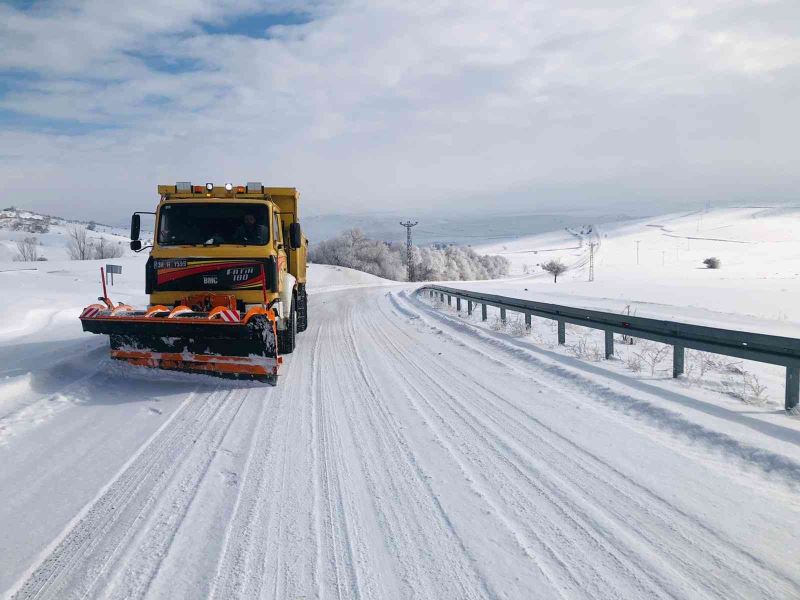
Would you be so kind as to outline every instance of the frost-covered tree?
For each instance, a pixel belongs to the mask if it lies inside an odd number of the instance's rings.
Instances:
[[[407,276],[405,244],[393,244],[366,238],[361,231],[355,229],[343,233],[335,238],[313,246],[310,253],[310,259],[317,263],[338,265],[357,269],[389,279],[404,281]],[[412,247],[412,259],[416,281],[441,280],[464,280],[498,278],[507,274],[511,263],[503,257],[479,255],[470,248],[451,246],[437,247]]]
[[[311,247],[309,258],[312,262],[342,266],[359,270],[382,277],[395,280],[404,280],[406,271],[402,254],[399,247],[395,247],[385,242],[366,238],[360,230],[352,229],[341,234],[335,238],[316,244]]]
[[[558,282],[557,281],[558,276],[562,274],[568,270],[568,267],[558,259],[553,259],[541,265],[541,267],[544,271],[549,273],[554,276],[554,282]]]

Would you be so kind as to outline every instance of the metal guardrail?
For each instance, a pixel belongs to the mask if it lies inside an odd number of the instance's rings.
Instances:
[[[786,367],[785,409],[789,410],[797,406],[800,399],[800,339],[704,326],[584,309],[476,292],[436,285],[426,285],[418,288],[417,293],[427,291],[431,297],[438,296],[452,306],[452,299],[456,298],[456,310],[462,310],[462,300],[467,302],[467,314],[472,314],[474,308],[480,304],[482,320],[487,320],[487,306],[499,307],[501,320],[505,322],[507,311],[524,313],[526,327],[530,329],[532,316],[555,320],[558,324],[558,344],[565,345],[566,323],[602,330],[605,334],[605,356],[610,359],[614,354],[614,333],[655,341],[673,346],[673,377],[677,378],[684,373],[685,349],[692,349]]]

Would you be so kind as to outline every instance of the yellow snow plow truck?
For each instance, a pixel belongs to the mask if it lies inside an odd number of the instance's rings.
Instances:
[[[158,185],[160,201],[155,213],[133,213],[131,224],[131,247],[136,253],[145,249],[140,238],[140,214],[155,214],[155,227],[150,256],[146,264],[146,292],[151,299],[148,308],[139,310],[122,303],[115,305],[107,296],[104,278],[101,302],[86,307],[80,316],[84,331],[110,335],[111,357],[142,366],[261,378],[275,382],[283,355],[293,352],[297,333],[307,328],[306,262],[307,244],[298,220],[299,195],[295,188],[264,187],[259,183],[217,186],[209,182],[202,186],[180,181],[175,185]]]

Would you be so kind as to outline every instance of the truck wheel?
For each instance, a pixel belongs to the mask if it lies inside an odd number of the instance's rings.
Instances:
[[[297,332],[306,331],[308,323],[307,300],[307,295],[303,289],[298,297],[297,318]]]
[[[289,315],[289,322],[284,330],[278,330],[278,353],[282,355],[285,354],[291,354],[295,348],[297,328],[297,313],[294,299],[293,299]]]

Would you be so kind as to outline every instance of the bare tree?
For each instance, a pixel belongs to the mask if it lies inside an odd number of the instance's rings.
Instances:
[[[88,260],[92,258],[93,252],[93,247],[89,239],[88,232],[85,226],[74,225],[67,229],[68,238],[66,246],[69,257],[73,260]]]
[[[118,258],[124,255],[124,248],[119,244],[114,244],[103,237],[100,237],[98,241],[94,246],[94,250],[93,254],[95,259],[101,259]]]
[[[16,242],[17,254],[14,258],[15,261],[22,262],[30,262],[39,260],[38,247],[38,241],[36,237],[25,237],[24,239]]]
[[[558,282],[557,281],[558,276],[562,274],[568,270],[568,267],[559,260],[557,259],[553,259],[541,265],[541,267],[544,271],[549,273],[554,276],[554,282]]]

